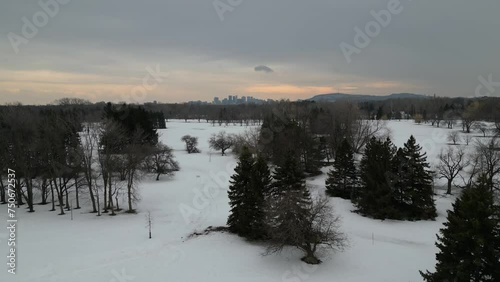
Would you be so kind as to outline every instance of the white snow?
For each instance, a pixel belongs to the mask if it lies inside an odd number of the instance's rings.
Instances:
[[[227,194],[228,181],[237,160],[231,155],[221,157],[219,152],[210,152],[207,140],[211,134],[223,130],[229,133],[239,133],[246,127],[236,126],[221,127],[199,122],[170,121],[167,125],[168,129],[161,131],[161,140],[174,149],[181,168],[172,178],[162,176],[160,181],[154,181],[154,176],[147,176],[140,184],[141,201],[136,205],[140,214],[132,215],[122,213],[115,217],[105,215],[98,217],[84,209],[74,211],[74,221],[69,214],[58,216],[56,212],[49,212],[50,206],[35,206],[36,212],[30,215],[23,208],[18,211],[18,262],[16,275],[8,274],[5,262],[0,271],[0,281],[26,281],[117,282],[134,281],[139,282],[170,281],[215,282],[252,281],[385,282],[422,281],[418,270],[433,269],[435,262],[435,236],[445,219],[446,210],[450,208],[454,197],[436,196],[439,216],[436,221],[405,222],[372,220],[351,212],[353,208],[351,202],[331,197],[331,203],[343,219],[342,227],[350,239],[350,247],[342,253],[329,253],[322,257],[323,263],[318,266],[309,266],[300,261],[301,253],[295,250],[286,251],[279,255],[263,256],[265,245],[250,243],[234,235],[218,233],[187,239],[188,235],[194,231],[200,231],[209,226],[225,225],[229,210]],[[437,154],[448,143],[446,139],[449,129],[414,124],[413,121],[390,121],[387,125],[391,128],[393,142],[400,147],[412,134],[428,153],[430,162],[434,163]],[[186,134],[199,137],[199,147],[203,153],[189,155],[184,150],[184,143],[179,139]],[[324,193],[325,174],[307,180],[313,194]],[[3,227],[0,231],[0,254],[7,254],[7,230]],[[149,210],[153,217],[153,239],[148,240],[145,215]],[[0,205],[0,218],[7,219],[7,205]]]

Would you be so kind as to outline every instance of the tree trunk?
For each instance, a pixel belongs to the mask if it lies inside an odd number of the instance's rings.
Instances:
[[[100,207],[100,203],[99,192],[97,188],[97,183],[96,185],[96,192],[97,208],[97,216],[101,216]]]
[[[133,193],[132,190],[133,186],[133,182],[134,172],[130,171],[128,177],[127,189],[128,201],[128,211],[129,213],[133,213],[134,212],[132,202]]]
[[[60,214],[58,215],[64,215],[64,193],[63,188],[61,183],[61,179],[59,179],[59,185],[56,186],[56,188],[58,196],[60,210]],[[57,185],[57,182],[56,183]]]
[[[17,179],[15,180],[16,184],[15,189],[17,196],[16,194],[17,205],[18,209],[21,205],[24,205],[22,198],[22,192],[21,181]]]
[[[46,205],[47,203],[47,179],[43,179],[42,181],[41,190],[42,201],[41,201],[40,205]]]
[[[447,190],[446,194],[451,195],[452,183],[452,179],[448,179],[447,184]]]
[[[0,202],[1,204],[5,204],[7,203],[6,200],[6,194],[5,187],[1,178],[0,176]]]
[[[127,190],[128,198],[128,208],[129,206],[128,212],[133,212],[132,199],[132,192],[131,185],[128,185],[128,192]]]
[[[68,211],[70,211],[71,208],[69,202],[69,189],[66,184],[66,180],[64,183],[65,190],[64,188],[65,193],[66,209]]]
[[[308,248],[308,249],[305,250],[306,254],[301,260],[308,264],[318,264],[321,262],[315,255],[313,250]]]
[[[158,173],[157,176],[156,181],[159,181],[160,175],[162,174]]]
[[[109,184],[110,183],[105,183],[103,193],[104,197],[103,201],[104,205],[103,213],[108,213],[108,203],[107,205],[108,201],[107,198],[108,194],[107,192],[107,188]],[[109,189],[111,189],[110,187]]]
[[[111,214],[109,215],[116,215],[114,210],[112,192],[111,178],[110,177],[109,182],[110,184],[108,192],[109,192],[108,198],[109,200],[109,209],[111,209]]]
[[[95,195],[94,196],[92,185],[93,184],[91,176],[88,176],[87,179],[87,181],[89,189],[89,194],[92,204],[92,213],[96,213],[97,211]]]
[[[116,215],[113,204],[113,201],[111,193],[110,194],[108,197],[109,203],[109,209],[111,210],[111,214],[109,214],[113,216]]]
[[[120,210],[119,205],[118,195],[115,196],[116,210],[119,211]]]
[[[76,201],[76,205],[75,209],[79,209],[81,208],[79,204],[79,193],[78,180],[79,179],[75,178],[75,185]]]
[[[27,192],[28,194],[27,201],[30,213],[36,211],[34,210],[33,201],[33,186],[31,177],[28,178],[30,179],[26,179]]]
[[[51,189],[51,195],[52,209],[49,211],[53,211],[57,210],[55,208],[55,201],[54,188],[51,180],[49,180],[49,182]]]

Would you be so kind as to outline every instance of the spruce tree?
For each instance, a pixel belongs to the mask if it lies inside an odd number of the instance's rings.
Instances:
[[[392,188],[386,174],[392,170],[392,162],[395,152],[394,146],[389,138],[383,142],[373,136],[367,145],[360,165],[361,179],[362,183],[356,203],[360,213],[379,219],[394,218],[398,218],[398,211],[394,206]]]
[[[308,219],[311,203],[311,198],[308,190],[305,184],[305,177],[300,165],[293,153],[288,153],[282,165],[278,166],[273,174],[274,182],[272,186],[272,192],[269,207],[269,223],[268,227],[271,228],[270,233],[275,237],[270,240],[277,239],[283,242],[296,242],[298,238],[292,238],[295,233],[289,232],[299,226],[303,226]]]
[[[328,177],[326,181],[326,191],[328,195],[335,197],[340,197],[345,199],[349,199],[353,198],[356,187],[357,181],[356,167],[354,161],[354,153],[351,146],[348,141],[344,139],[338,149],[335,158],[333,167],[328,174]]]
[[[239,161],[235,169],[235,173],[231,178],[228,194],[231,208],[227,223],[230,231],[242,236],[247,236],[250,232],[250,227],[251,219],[248,213],[249,208],[248,204],[250,195],[250,190],[252,179],[252,173],[254,161],[252,155],[247,147],[244,147],[240,156]]]
[[[399,148],[396,153],[392,161],[392,167],[391,171],[387,173],[387,178],[390,183],[393,196],[392,196],[395,207],[399,210],[409,210],[411,206],[410,188],[408,185],[408,180],[410,177],[408,162],[405,156],[403,149]]]
[[[500,230],[499,207],[494,204],[493,194],[488,188],[487,181],[483,176],[474,187],[467,187],[453,205],[453,210],[448,211],[448,221],[440,232],[436,246],[440,249],[436,256],[437,264],[434,272],[420,272],[425,281],[433,282],[452,281],[463,282],[478,281],[500,281]]]
[[[406,196],[411,200],[411,206],[408,211],[404,211],[409,219],[433,219],[437,216],[436,209],[433,197],[432,177],[429,164],[426,161],[427,158],[425,153],[421,153],[422,148],[417,144],[415,139],[412,135],[402,149],[403,157],[403,165],[407,171],[406,180],[406,191],[410,194]]]
[[[246,206],[248,207],[250,220],[250,233],[248,234],[248,238],[253,239],[262,239],[266,237],[265,226],[265,216],[266,202],[269,197],[270,193],[272,179],[267,162],[262,155],[258,155],[251,172],[250,191],[249,197],[245,198]]]

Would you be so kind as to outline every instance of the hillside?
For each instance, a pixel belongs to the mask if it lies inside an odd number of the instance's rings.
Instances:
[[[379,101],[391,99],[426,99],[430,97],[422,94],[404,93],[394,93],[389,95],[377,96],[379,95],[356,94],[334,93],[329,94],[320,94],[306,100],[311,101],[325,101],[334,102],[338,100],[366,101]]]

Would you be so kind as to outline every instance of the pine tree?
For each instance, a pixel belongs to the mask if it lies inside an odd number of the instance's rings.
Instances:
[[[249,202],[244,206],[247,206],[249,210],[248,216],[250,217],[250,232],[248,236],[251,239],[262,239],[266,237],[265,226],[265,218],[266,200],[269,198],[271,185],[272,180],[269,168],[267,162],[263,156],[259,155],[258,154],[251,172],[250,191],[250,196],[246,202]]]
[[[387,174],[388,180],[390,183],[393,196],[392,196],[394,204],[398,210],[409,210],[411,205],[410,188],[408,185],[408,179],[410,178],[409,167],[406,157],[402,148],[399,148],[396,153],[392,161],[392,167],[391,171]]]
[[[274,236],[270,240],[277,239],[284,243],[295,243],[298,239],[294,237],[298,234],[290,231],[296,230],[296,226],[303,226],[308,219],[311,203],[311,197],[305,185],[304,174],[297,160],[294,153],[288,153],[282,165],[277,167],[273,175],[275,181],[272,186],[272,192],[270,200],[269,223],[270,232]]]
[[[344,198],[345,199],[355,198],[353,196],[356,188],[357,180],[357,174],[354,159],[354,153],[348,141],[344,139],[338,149],[335,157],[333,169],[328,173],[328,177],[326,181],[326,186],[327,194],[331,196]]]
[[[411,219],[433,219],[437,216],[436,209],[433,197],[432,177],[429,164],[426,161],[427,158],[425,153],[421,153],[422,148],[417,144],[415,139],[412,135],[402,149],[403,157],[403,166],[405,166],[407,170],[406,187],[409,194],[408,196],[411,200],[411,207],[407,216]]]
[[[493,196],[484,177],[473,187],[467,187],[453,205],[453,210],[448,211],[448,222],[444,224],[446,228],[441,229],[436,245],[440,250],[436,256],[437,262],[435,272],[420,272],[424,279],[430,282],[455,281],[459,282],[480,281],[500,281],[500,230],[499,207],[494,204]]]
[[[228,194],[231,208],[227,223],[231,231],[241,236],[245,236],[250,234],[250,227],[251,219],[248,214],[249,207],[247,205],[249,201],[250,189],[252,178],[252,173],[254,161],[252,155],[247,147],[244,147],[240,156],[239,161],[235,169],[235,173],[231,178]]]
[[[394,208],[392,188],[387,174],[392,168],[392,162],[395,152],[394,146],[389,138],[383,142],[373,136],[367,145],[360,165],[361,179],[362,183],[356,203],[360,213],[379,219],[394,218],[399,218],[397,209]]]

